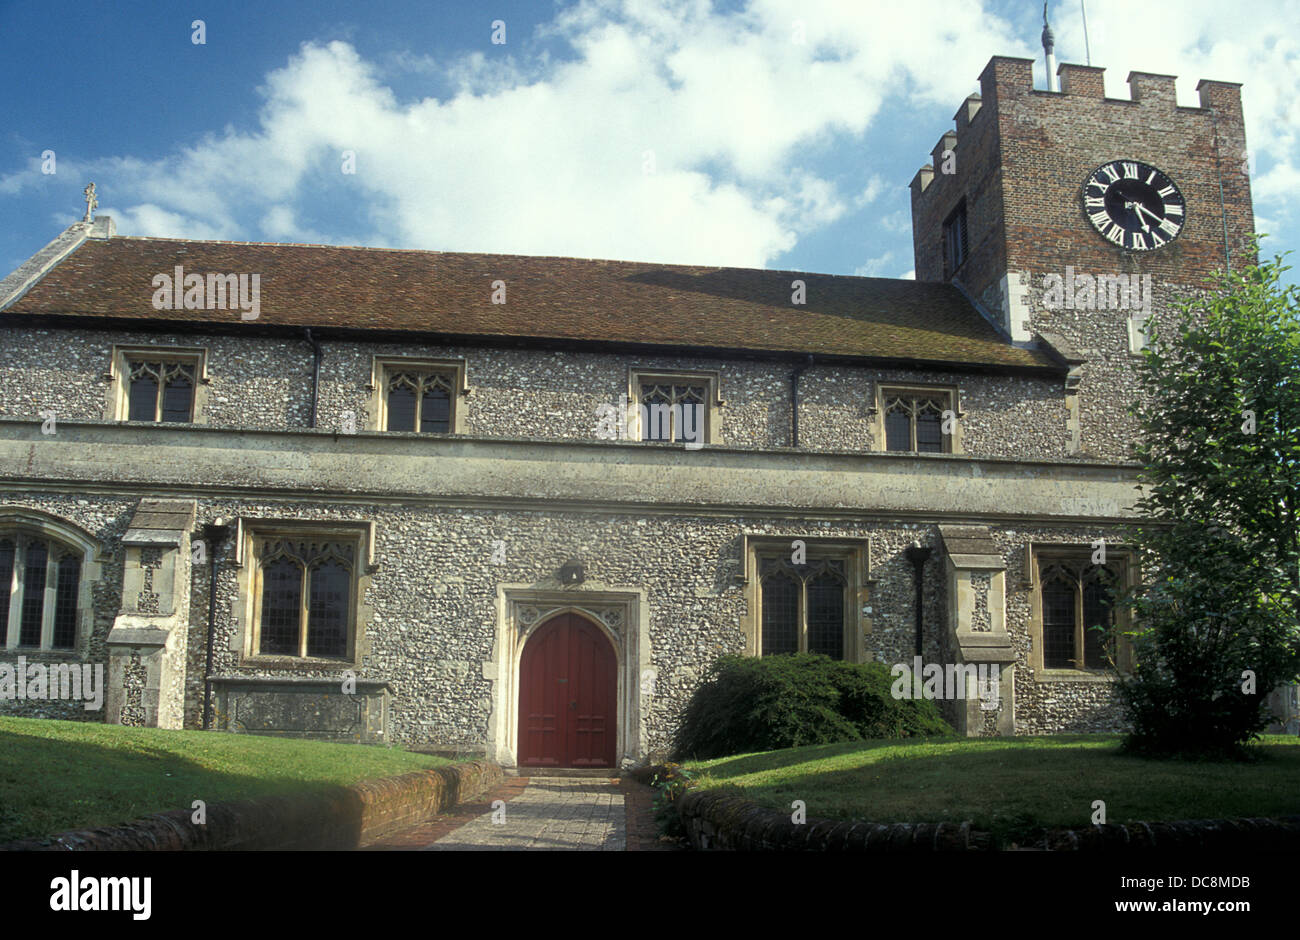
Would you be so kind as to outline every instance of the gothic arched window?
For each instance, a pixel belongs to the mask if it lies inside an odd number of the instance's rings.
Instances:
[[[1043,669],[1097,670],[1105,668],[1115,651],[1111,633],[1117,622],[1116,597],[1126,563],[1125,557],[1117,557],[1105,565],[1092,565],[1087,554],[1074,558],[1056,557],[1040,561],[1039,598],[1041,609],[1041,651]]]
[[[442,372],[390,371],[387,380],[387,417],[386,430],[428,433],[448,433],[452,426],[452,380]]]
[[[883,412],[884,449],[892,452],[939,453],[953,452],[953,426],[945,432],[944,413],[953,411],[952,394],[946,391],[927,391],[902,388],[881,389],[880,406]]]
[[[640,387],[641,440],[648,441],[685,442],[692,434],[701,442],[708,437],[703,433],[707,414],[707,385],[656,381],[642,383]]]
[[[761,557],[759,561],[761,608],[761,655],[769,655],[802,652],[819,653],[838,659],[844,659],[847,590],[848,582],[844,560],[812,557],[807,564],[795,565],[780,557]]]
[[[166,422],[191,422],[193,414],[195,364],[190,362],[176,362],[133,360],[128,362],[128,419],[135,421]]]
[[[257,652],[264,655],[341,659],[348,657],[356,546],[350,542],[285,538],[260,540],[260,572],[261,584]]]
[[[71,649],[76,647],[83,552],[50,537],[19,531],[0,534],[0,648]]]

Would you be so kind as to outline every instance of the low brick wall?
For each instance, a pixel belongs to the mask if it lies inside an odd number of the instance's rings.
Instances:
[[[494,762],[476,761],[365,782],[323,793],[255,798],[237,802],[208,804],[205,825],[192,824],[193,809],[175,810],[148,816],[120,826],[68,832],[46,839],[32,839],[0,846],[5,851],[76,851],[289,850],[352,849],[393,831],[419,823],[462,802],[482,795],[503,783],[503,769]]]
[[[831,851],[909,853],[992,850],[995,844],[991,834],[973,829],[970,823],[901,823],[887,824],[809,819],[803,824],[793,823],[789,812],[770,809],[723,791],[689,789],[676,803],[688,839],[694,849],[709,851]],[[1020,848],[1056,851],[1089,850],[1231,850],[1300,851],[1300,815],[1271,819],[1204,820],[1100,826],[1045,832],[1042,839]]]

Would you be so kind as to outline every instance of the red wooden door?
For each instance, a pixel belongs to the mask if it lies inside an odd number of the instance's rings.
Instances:
[[[614,763],[616,728],[615,704],[617,663],[613,649],[599,629],[581,616],[563,613],[540,627],[530,638],[523,652],[520,670],[519,764],[532,767],[612,767]]]

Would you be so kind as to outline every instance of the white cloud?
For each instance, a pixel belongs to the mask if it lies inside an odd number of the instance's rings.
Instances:
[[[228,239],[232,236],[229,231],[182,214],[173,212],[153,204],[147,203],[122,209],[106,206],[99,209],[97,214],[111,216],[120,234],[160,237],[173,237],[205,240]]]
[[[894,266],[895,255],[893,251],[886,251],[882,255],[869,259],[863,264],[857,267],[853,272],[855,276],[878,277],[888,276],[887,271]]]
[[[890,233],[911,233],[911,213],[910,208],[900,209],[881,218],[880,223],[881,227]]]
[[[887,186],[876,174],[847,184],[847,193],[812,169],[809,154],[836,144],[857,146],[883,107],[937,104],[955,110],[992,54],[1038,56],[1037,35],[970,0],[922,0],[892,7],[827,0],[754,0],[741,11],[717,12],[708,0],[584,0],[560,11],[537,35],[568,45],[564,59],[518,53],[527,37],[511,34],[510,55],[472,51],[448,60],[397,53],[370,62],[348,43],[306,44],[281,68],[263,77],[264,106],[254,120],[212,134],[160,160],[108,159],[123,233],[258,239],[287,238],[444,249],[760,266],[795,246],[800,238],[878,200]],[[1159,0],[1136,8],[1121,0],[1095,0],[1088,10],[1094,61],[1108,66],[1108,93],[1123,97],[1128,69],[1180,72],[1180,100],[1195,104],[1194,83],[1199,76],[1245,80],[1251,145],[1268,156],[1269,172],[1256,180],[1256,196],[1270,195],[1270,213],[1285,220],[1294,203],[1299,171],[1291,161],[1300,123],[1300,45],[1288,36],[1298,8],[1294,0],[1273,4],[1270,13],[1225,18],[1212,0]],[[400,102],[383,77],[393,70],[440,77],[454,90],[449,97]],[[1079,61],[1083,35],[1070,15],[1054,27],[1062,60]],[[894,237],[907,230],[905,209],[877,223]],[[340,173],[340,154],[357,153],[356,176]],[[31,185],[17,174],[0,181],[0,189]],[[302,221],[340,234],[328,240]],[[795,21],[801,21],[806,42],[795,42]],[[892,263],[888,253],[863,265]]]
[[[859,209],[875,201],[887,189],[888,185],[879,175],[873,174],[864,188],[853,201],[853,208]]]

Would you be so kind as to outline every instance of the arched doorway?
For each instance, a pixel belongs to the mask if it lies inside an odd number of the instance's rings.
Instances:
[[[519,765],[529,767],[614,767],[617,730],[616,702],[617,660],[612,646],[598,627],[575,613],[559,614],[536,629],[523,650],[520,667],[519,730]]]

